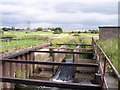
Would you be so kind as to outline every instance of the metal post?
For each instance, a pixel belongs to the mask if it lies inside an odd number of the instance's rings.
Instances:
[[[103,72],[103,76],[107,75],[106,74],[106,59],[105,57],[104,62]]]

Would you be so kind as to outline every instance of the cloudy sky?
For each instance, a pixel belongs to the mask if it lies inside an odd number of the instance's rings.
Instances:
[[[31,28],[42,27],[61,27],[65,29],[63,30],[71,30],[90,29],[96,29],[98,26],[103,25],[117,25],[118,23],[118,1],[120,0],[2,0],[0,4],[1,11],[0,9],[1,14],[2,27],[7,26],[5,27],[9,27],[13,26],[17,28],[27,28],[28,25],[27,24],[28,20],[30,22],[30,26]]]

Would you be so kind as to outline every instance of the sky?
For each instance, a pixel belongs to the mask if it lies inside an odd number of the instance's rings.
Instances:
[[[86,29],[84,30],[91,29],[96,29],[99,27],[97,26],[114,25],[114,26],[118,25],[118,1],[120,0],[4,0],[0,1],[0,11],[1,27],[13,27],[11,26],[18,28],[27,28],[28,26],[31,28],[44,27],[42,28],[55,27],[60,27],[64,29],[65,30],[81,30]],[[29,26],[28,23],[28,22],[30,22]]]

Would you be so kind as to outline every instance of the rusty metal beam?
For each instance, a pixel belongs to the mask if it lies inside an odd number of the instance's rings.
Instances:
[[[15,83],[19,84],[34,85],[42,86],[53,87],[65,88],[76,89],[80,89],[84,90],[88,89],[95,90],[101,90],[102,89],[100,85],[96,84],[82,84],[82,85],[78,83],[66,83],[60,82],[46,81],[41,80],[29,79],[15,78],[4,77],[0,77],[0,78],[2,81],[3,82]]]
[[[93,48],[60,48],[60,49],[71,50],[93,50]],[[49,47],[49,49],[59,49],[58,47]]]
[[[28,61],[24,60],[25,61],[21,60],[23,61],[20,60],[12,59],[0,59],[0,60],[3,64],[4,62],[11,63],[16,63],[29,64],[36,64],[49,65],[57,65],[55,66],[64,65],[72,66],[83,67],[98,67],[98,64],[90,63],[81,63],[77,64],[71,63],[67,63],[61,62],[63,63],[50,62],[42,62],[29,60]]]
[[[82,46],[93,46],[89,44],[56,44],[59,45],[72,45],[79,46],[77,45]]]
[[[74,52],[68,51],[33,51],[31,52],[35,52],[48,53],[62,53],[75,54],[87,54],[85,55],[89,54],[93,54],[93,52],[76,52],[72,51]]]

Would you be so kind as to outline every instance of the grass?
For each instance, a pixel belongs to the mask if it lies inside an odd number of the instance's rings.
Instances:
[[[118,69],[118,39],[117,38],[113,38],[111,39],[110,39],[102,41],[103,40],[99,41],[98,42],[98,43],[102,48],[107,55],[110,59],[113,64],[120,73],[120,69]]]
[[[27,40],[18,40],[20,41],[13,40],[9,42],[1,42],[2,48],[1,47],[0,52],[2,52],[10,50],[14,50],[27,47],[30,46],[31,46],[44,42],[43,40],[39,40],[35,39],[37,40],[31,39]]]
[[[80,33],[79,36],[69,35],[69,32],[67,32],[60,34],[53,34],[53,32],[44,32],[40,31],[36,32],[27,32],[26,34],[26,31],[21,31],[23,32],[17,31],[12,31],[8,32],[4,32],[2,35],[2,37],[9,36],[11,37],[21,39],[30,38],[32,39],[23,40],[17,41],[19,42],[12,40],[14,41],[8,42],[10,43],[6,42],[0,42],[0,43],[2,47],[1,49],[0,47],[0,52],[8,51],[13,49],[17,49],[26,47],[31,46],[42,43],[43,42],[49,41],[53,43],[53,45],[55,45],[61,43],[82,43],[91,44],[91,37],[96,37],[94,38],[98,39],[98,34],[88,34]]]

